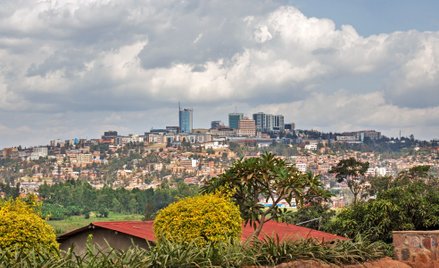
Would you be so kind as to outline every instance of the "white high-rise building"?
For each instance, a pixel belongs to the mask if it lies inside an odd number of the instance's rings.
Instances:
[[[257,131],[264,132],[280,131],[284,131],[285,128],[284,117],[283,115],[278,115],[266,114],[262,112],[258,112],[260,113],[253,114],[253,120],[255,120],[256,126]]]

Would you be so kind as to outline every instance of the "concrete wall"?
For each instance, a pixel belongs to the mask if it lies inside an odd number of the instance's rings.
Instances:
[[[143,248],[148,248],[148,244],[145,239],[134,237],[129,235],[106,229],[94,226],[96,227],[84,231],[76,234],[63,241],[60,242],[60,249],[67,250],[73,246],[75,254],[84,254],[86,251],[86,245],[87,239],[91,234],[93,237],[92,242],[98,247],[104,250],[108,248],[108,244],[111,248],[125,250],[132,246],[133,244]]]
[[[393,242],[395,259],[405,262],[413,267],[422,268],[439,268],[439,231],[395,231],[393,234]]]

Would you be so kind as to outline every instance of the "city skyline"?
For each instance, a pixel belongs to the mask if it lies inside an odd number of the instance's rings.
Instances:
[[[339,132],[378,128],[384,135],[392,137],[413,135],[420,139],[431,140],[439,137],[439,20],[434,11],[439,7],[439,3],[432,0],[416,2],[406,0],[381,2],[376,0],[327,2],[322,0],[219,1],[190,1],[148,2],[107,0],[79,1],[19,1],[5,0],[0,12],[0,147],[43,145],[50,139],[89,138],[110,129],[116,129],[123,133],[142,133],[148,129],[180,124],[174,109],[180,100],[186,107],[194,107],[193,128],[208,128],[212,120],[228,121],[228,114],[237,111],[249,116],[262,111],[273,115],[282,114],[286,123],[294,122],[299,129],[315,129],[325,132]]]

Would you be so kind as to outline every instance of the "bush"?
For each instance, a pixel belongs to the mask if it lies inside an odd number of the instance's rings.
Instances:
[[[53,228],[42,219],[35,211],[32,206],[19,199],[4,202],[0,207],[0,248],[12,252],[18,249],[23,250],[37,250],[41,249],[58,250],[58,244],[56,241],[56,236]]]
[[[78,256],[71,250],[59,255],[55,255],[44,250],[37,253],[33,251],[23,252],[19,250],[12,255],[0,248],[0,267],[22,268],[31,267],[133,267],[251,267],[268,265],[272,266],[282,263],[298,260],[314,260],[326,263],[341,265],[348,264],[355,264],[381,258],[392,253],[391,247],[381,242],[371,243],[359,237],[355,242],[350,240],[344,241],[335,241],[331,243],[323,243],[311,239],[296,241],[281,241],[275,238],[268,237],[264,240],[242,245],[240,242],[229,243],[229,242],[201,245],[194,242],[176,243],[164,240],[159,244],[148,249],[133,247],[126,250],[110,249],[103,250],[93,244],[88,244],[86,252]]]
[[[277,237],[267,237],[261,241],[260,240],[254,241],[253,245],[249,248],[247,255],[253,255],[256,259],[254,264],[261,265],[267,265],[271,266],[297,260],[314,260],[322,262],[340,265],[349,264],[356,264],[366,262],[372,260],[379,259],[392,254],[392,247],[382,242],[371,242],[362,238],[361,236],[357,236],[354,240],[339,240],[328,243],[323,243],[317,240],[311,239],[293,241],[289,240],[281,240]]]
[[[360,202],[357,204],[343,209],[337,215],[328,225],[328,231],[352,238],[357,234],[361,234],[368,237],[371,241],[379,241],[392,242],[392,231],[411,230],[435,230],[439,228],[439,191],[437,185],[430,185],[424,182],[407,182],[406,185],[394,187],[383,191],[379,193],[376,200],[370,200],[366,202]]]
[[[197,240],[200,244],[222,242],[239,239],[242,229],[242,221],[238,207],[230,201],[225,198],[215,195],[210,194],[187,198],[181,200],[170,205],[159,212],[154,222],[154,229],[155,235],[159,242],[164,239],[179,243]]]
[[[67,210],[62,206],[58,204],[44,203],[42,207],[42,217],[48,220],[62,220],[66,218]]]

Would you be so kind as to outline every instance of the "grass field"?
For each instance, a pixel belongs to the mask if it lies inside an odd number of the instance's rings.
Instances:
[[[84,216],[73,216],[69,217],[64,220],[54,221],[47,221],[55,230],[57,235],[82,227],[86,226],[92,222],[103,221],[113,221],[136,220],[141,220],[143,217],[143,215],[133,214],[125,214],[111,213],[111,211],[108,218],[99,218],[92,214],[89,219],[85,219]]]

